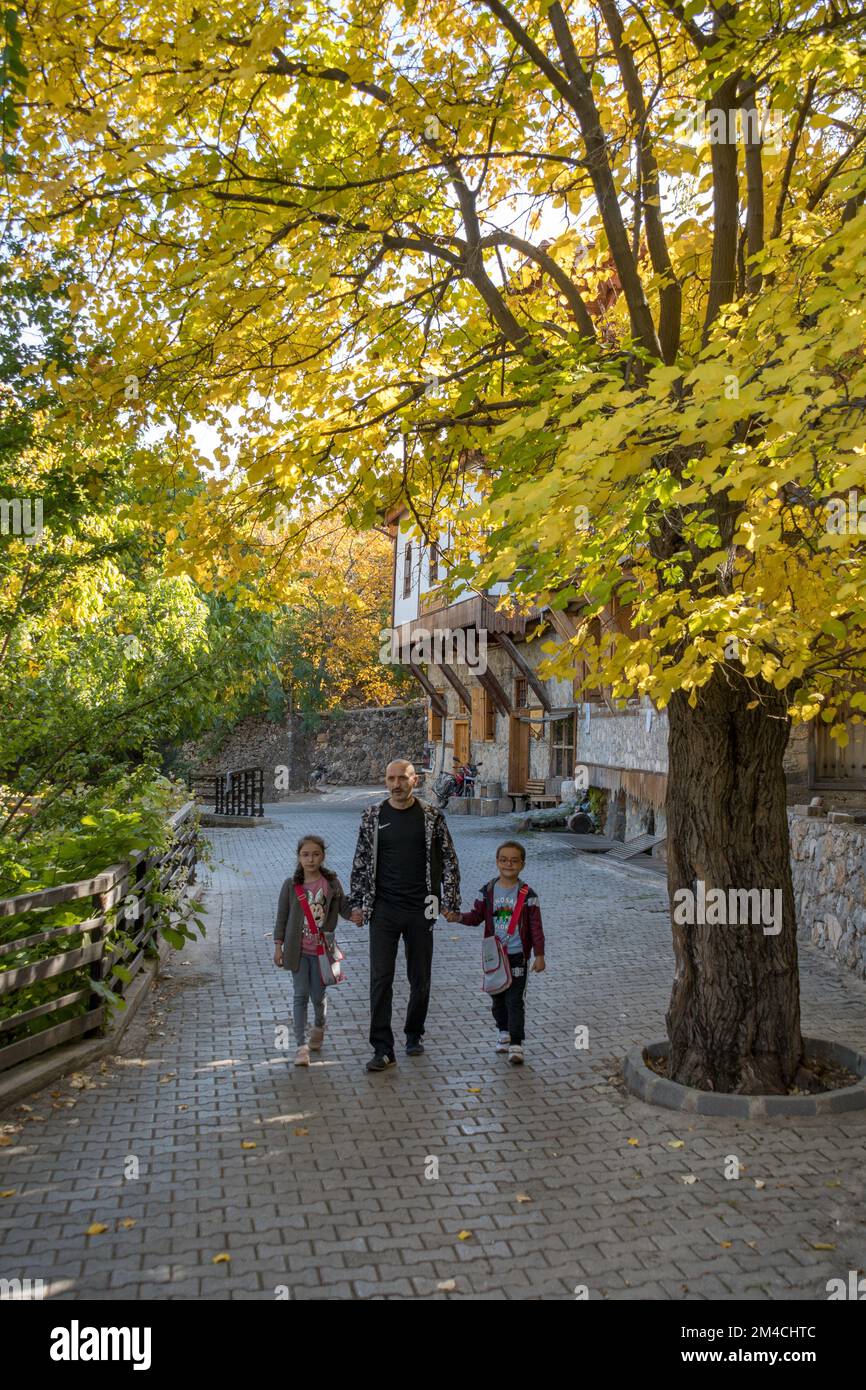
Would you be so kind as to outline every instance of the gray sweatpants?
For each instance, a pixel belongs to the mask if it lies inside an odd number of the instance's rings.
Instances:
[[[298,970],[293,973],[293,1018],[296,1046],[301,1047],[306,1041],[306,1029],[308,1013],[308,1004],[311,999],[314,1006],[314,1021],[316,1026],[324,1027],[327,1009],[326,988],[321,978],[318,956],[302,953]]]

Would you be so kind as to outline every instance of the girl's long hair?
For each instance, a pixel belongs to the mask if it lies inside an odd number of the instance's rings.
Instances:
[[[293,883],[298,884],[304,883],[304,870],[299,858],[300,852],[304,844],[311,842],[317,845],[322,850],[323,856],[326,852],[326,844],[323,838],[316,834],[306,834],[297,842],[297,849],[298,861],[293,877]],[[321,875],[331,884],[337,877],[335,872],[325,867],[324,861],[320,868]]]

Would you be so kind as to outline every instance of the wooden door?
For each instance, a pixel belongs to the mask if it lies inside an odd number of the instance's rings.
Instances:
[[[509,718],[509,743],[508,788],[509,793],[524,792],[529,774],[529,747],[530,727],[527,722],[523,722],[512,714]]]
[[[454,719],[454,758],[462,765],[469,761],[469,724],[467,719]]]

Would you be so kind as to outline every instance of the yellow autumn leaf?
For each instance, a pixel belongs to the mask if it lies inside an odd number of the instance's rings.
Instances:
[[[230,1262],[231,1258],[230,1254],[226,1252],[222,1252],[212,1257],[212,1264],[221,1264]]]
[[[470,1230],[463,1230],[458,1233],[458,1240],[465,1241],[471,1239],[473,1234]]]
[[[136,1220],[131,1218],[125,1218],[118,1223],[121,1229],[131,1229],[137,1224]]]
[[[17,1189],[7,1189],[0,1192],[0,1197],[5,1198],[9,1198],[16,1195]]]
[[[103,1223],[95,1222],[88,1227],[85,1234],[88,1236],[94,1236],[102,1234],[108,1229],[107,1225]]]
[[[635,1137],[630,1137],[632,1138],[628,1138],[627,1143],[631,1146],[637,1147],[640,1143],[639,1139]]]
[[[251,1149],[255,1149],[257,1145],[255,1141],[243,1140],[245,1141],[241,1141],[241,1148],[247,1150]]]

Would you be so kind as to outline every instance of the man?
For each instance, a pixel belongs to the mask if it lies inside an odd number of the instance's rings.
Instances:
[[[352,920],[359,924],[370,922],[370,950],[371,1044],[375,1053],[367,1064],[367,1071],[382,1071],[395,1062],[394,1037],[391,1026],[394,975],[399,941],[404,938],[410,995],[405,1024],[407,1056],[420,1055],[429,999],[433,948],[433,927],[441,911],[459,911],[460,899],[459,865],[443,813],[413,796],[418,779],[412,764],[399,759],[389,764],[384,775],[389,798],[363,811],[352,870],[349,897],[353,905]]]

